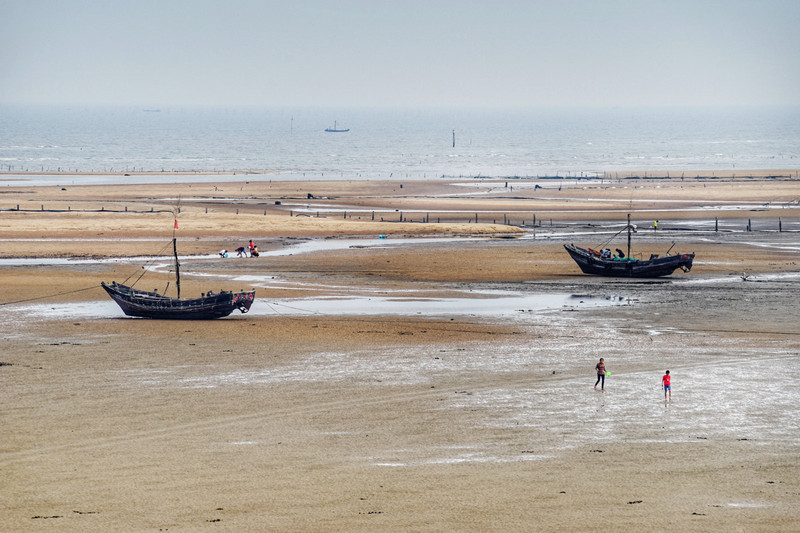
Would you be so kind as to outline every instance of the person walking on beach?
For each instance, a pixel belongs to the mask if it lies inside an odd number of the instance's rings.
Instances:
[[[666,402],[669,393],[669,401],[671,401],[671,380],[670,371],[667,369],[665,374],[662,378],[662,382],[664,390],[665,396],[665,400]]]
[[[606,375],[606,371],[603,357],[601,358],[596,366],[597,376],[597,380],[594,386],[595,390],[598,383],[601,383],[601,390],[604,390],[604,379]]]

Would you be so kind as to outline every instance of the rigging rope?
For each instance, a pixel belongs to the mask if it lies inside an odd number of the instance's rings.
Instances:
[[[100,288],[100,287],[96,285],[94,286],[88,287],[69,291],[38,297],[23,299],[14,301],[4,302],[0,302],[0,305],[7,305],[21,303],[51,298],[64,295]]]
[[[5,302],[0,302],[0,306],[47,299],[70,294],[99,288],[101,288],[97,285],[89,287],[54,294],[37,297]],[[157,256],[145,263],[141,268],[143,271],[131,286],[131,287],[142,278],[145,273],[147,272],[146,267],[157,260],[161,260]],[[167,247],[171,245],[173,241],[169,241],[156,255],[161,255]],[[139,271],[137,270],[127,277],[122,283],[125,283]]]
[[[279,305],[291,310],[300,311],[313,315],[318,314],[323,314],[318,311],[313,311],[280,303],[272,302],[271,306],[268,302],[267,304],[270,308],[278,314],[284,314],[279,311],[273,308],[272,309],[272,305]]]
[[[147,267],[158,259],[160,260],[158,257],[155,257],[144,263],[141,267],[142,271],[138,278],[130,285],[132,287],[142,278],[147,271]],[[170,241],[160,249],[155,255],[158,256],[162,254],[172,243],[172,241]],[[138,270],[131,273],[122,283],[125,284],[132,277],[139,271]]]
[[[274,308],[271,304],[267,302],[266,304],[274,313],[280,315],[284,315],[280,311]]]
[[[628,226],[627,225],[624,227],[619,231],[597,247],[601,249],[607,245],[615,238],[621,233],[626,230],[627,230]]]

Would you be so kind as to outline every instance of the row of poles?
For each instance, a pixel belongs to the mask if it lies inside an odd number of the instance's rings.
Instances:
[[[380,222],[414,222],[416,221],[407,219],[402,211],[400,211],[396,220],[380,217]],[[536,227],[537,225],[542,226],[542,220],[532,213],[531,226]],[[502,225],[514,225],[507,214],[503,214]],[[466,220],[466,223],[480,223],[478,212],[474,216]],[[415,222],[427,223],[431,223],[430,213],[426,213],[425,217]],[[748,218],[745,231],[749,232],[753,231],[752,219]],[[782,217],[779,217],[777,223],[777,231],[782,233],[783,229]],[[10,211],[25,211],[29,212],[37,210],[25,209],[23,210],[18,203],[15,209],[10,209]],[[105,206],[101,206],[99,210],[76,210],[79,211],[106,212]],[[158,212],[160,213],[172,210],[161,210],[157,211],[152,206],[147,212],[153,213]],[[719,232],[719,218],[715,216],[715,232]],[[107,212],[128,212],[128,208],[126,205],[123,210],[110,210]],[[376,221],[376,212],[372,211],[370,217],[371,221]],[[348,214],[346,210],[343,213],[343,219],[348,220]],[[519,225],[526,226],[526,221],[523,217]],[[41,203],[39,211],[44,212],[46,208]],[[293,217],[295,214],[293,210],[289,210],[289,215]],[[441,223],[441,217],[437,217],[435,223]],[[497,219],[492,219],[492,224],[499,223]],[[68,206],[66,212],[72,212],[71,206]],[[239,209],[235,208],[235,214],[239,215]],[[316,211],[316,217],[320,218],[320,212]],[[62,209],[55,209],[54,212],[65,211]],[[553,225],[552,219],[550,219],[548,224]],[[266,208],[262,214],[267,215]],[[208,208],[205,208],[205,213],[208,213]],[[659,231],[656,226],[653,231]],[[350,220],[354,219],[351,213]],[[143,212],[141,211],[131,211],[134,212]],[[663,225],[661,229],[663,232]]]

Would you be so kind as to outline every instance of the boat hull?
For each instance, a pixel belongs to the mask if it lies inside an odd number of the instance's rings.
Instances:
[[[199,298],[173,298],[162,296],[155,292],[143,291],[114,282],[107,284],[101,281],[101,286],[120,307],[125,315],[138,317],[160,319],[203,320],[221,318],[229,315],[237,309],[243,313],[248,312],[255,298],[254,291],[236,293],[224,291],[220,293],[210,293]]]
[[[614,259],[602,258],[594,251],[570,244],[564,246],[567,251],[582,271],[587,274],[611,277],[653,278],[671,275],[678,267],[687,273],[691,269],[695,254],[671,255],[648,260],[626,259]]]

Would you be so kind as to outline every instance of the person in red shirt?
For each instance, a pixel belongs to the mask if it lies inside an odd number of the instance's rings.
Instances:
[[[669,393],[669,399],[671,402],[671,380],[670,371],[667,369],[665,374],[662,378],[662,383],[664,388],[665,396],[665,401],[667,400],[667,396]]]

